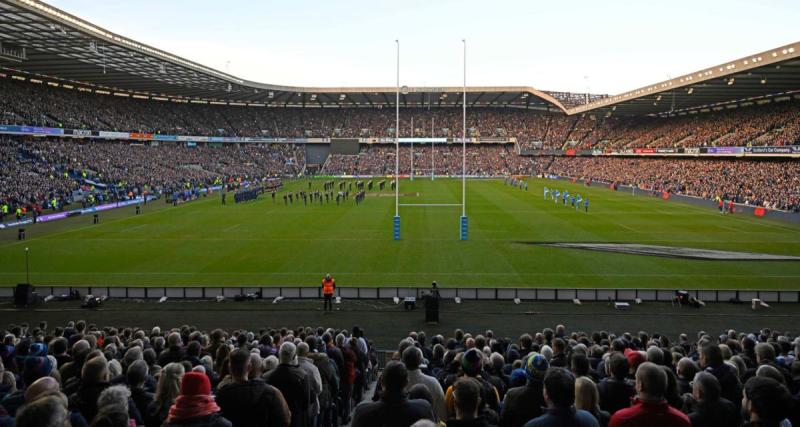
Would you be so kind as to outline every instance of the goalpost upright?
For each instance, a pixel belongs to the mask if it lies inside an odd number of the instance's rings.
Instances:
[[[400,227],[399,204],[399,131],[399,110],[400,88],[400,81],[399,77],[400,69],[400,55],[399,40],[396,39],[396,118],[395,137],[396,153],[395,184],[395,214],[393,222],[393,230],[394,240],[400,240]]]
[[[467,240],[468,234],[468,220],[466,214],[466,106],[467,102],[466,79],[466,40],[462,38],[463,48],[463,98],[462,102],[463,110],[462,135],[462,213],[460,223],[460,240]]]

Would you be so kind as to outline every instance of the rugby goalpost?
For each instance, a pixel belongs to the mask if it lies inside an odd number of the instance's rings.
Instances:
[[[393,219],[393,234],[394,240],[400,240],[400,218],[399,211],[400,207],[462,207],[459,225],[459,232],[460,240],[465,241],[468,237],[468,218],[466,214],[466,106],[467,102],[466,79],[466,40],[462,38],[463,50],[463,88],[462,111],[462,175],[462,203],[399,203],[400,176],[399,172],[400,154],[400,141],[399,132],[400,128],[399,111],[399,105],[401,89],[400,84],[400,49],[399,40],[396,38],[396,112],[395,141],[396,151],[395,156],[396,164],[394,177],[395,181],[395,215]],[[431,180],[435,180],[435,166],[434,159],[435,151],[433,130],[434,126],[432,119],[431,126],[432,137],[431,148]],[[414,157],[413,147],[414,131],[412,122],[411,155],[411,167],[410,180],[413,180],[413,165]],[[408,88],[403,86],[403,95],[408,94]]]

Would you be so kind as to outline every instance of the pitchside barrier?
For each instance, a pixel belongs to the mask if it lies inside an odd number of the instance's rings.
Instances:
[[[34,290],[40,297],[68,295],[71,290],[78,290],[82,296],[90,295],[122,299],[159,299],[163,297],[178,299],[213,299],[219,296],[233,298],[238,295],[252,294],[261,291],[264,299],[273,299],[279,296],[289,299],[322,299],[321,288],[289,286],[285,287],[117,287],[101,286],[93,287],[35,286]],[[677,289],[634,289],[552,288],[485,288],[463,287],[461,288],[439,288],[440,296],[445,299],[480,300],[511,301],[518,298],[522,301],[571,301],[576,298],[583,302],[634,301],[638,299],[644,302],[662,301],[669,302],[673,300]],[[800,290],[688,290],[689,294],[704,302],[728,302],[734,299],[749,303],[752,299],[756,298],[767,303],[800,303]],[[338,286],[334,294],[344,299],[387,299],[411,297],[421,298],[425,294],[430,291],[430,287],[346,287]],[[0,287],[0,298],[13,298],[14,287]]]

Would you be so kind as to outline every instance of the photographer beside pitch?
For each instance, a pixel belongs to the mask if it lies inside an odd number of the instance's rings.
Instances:
[[[332,311],[332,300],[335,288],[335,281],[330,274],[326,274],[325,278],[322,281],[322,292],[324,300],[324,304],[323,311]]]

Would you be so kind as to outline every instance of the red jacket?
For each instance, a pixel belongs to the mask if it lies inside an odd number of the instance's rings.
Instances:
[[[323,279],[322,282],[323,295],[334,295],[335,281],[332,277],[330,280]]]
[[[664,399],[660,402],[645,402],[634,397],[631,407],[619,410],[612,417],[608,427],[636,427],[640,426],[649,427],[691,427],[691,423],[687,415],[668,405]]]

